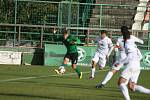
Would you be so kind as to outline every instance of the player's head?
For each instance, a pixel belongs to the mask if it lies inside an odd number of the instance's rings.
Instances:
[[[68,34],[68,30],[66,28],[62,29],[63,36],[64,35]]]
[[[62,31],[63,37],[66,38],[68,37],[69,33],[67,29],[65,27]]]
[[[121,28],[121,32],[123,36],[123,37],[125,40],[130,38],[130,33],[127,26],[122,26]]]
[[[126,40],[130,38],[130,33],[127,27],[126,26],[122,26],[121,28],[121,32],[123,36],[124,42],[124,47],[125,45]]]
[[[106,30],[102,30],[101,33],[101,38],[105,38],[107,33]]]
[[[123,34],[128,31],[128,27],[126,26],[122,26],[121,29],[121,33]]]

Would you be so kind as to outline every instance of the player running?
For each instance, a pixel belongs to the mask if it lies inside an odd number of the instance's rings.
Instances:
[[[123,36],[122,36],[118,38],[115,47],[114,45],[114,49],[118,49],[115,51],[117,51],[119,55],[112,67],[112,70],[109,71],[106,76],[102,82],[96,85],[96,88],[103,88],[112,77],[115,73],[119,71],[124,65],[124,64],[121,65],[117,67],[114,65],[120,62],[120,61],[126,58],[125,48],[124,47]],[[124,26],[122,26],[121,29],[121,34],[125,33],[124,32],[125,29],[125,31],[128,30],[128,27]],[[131,35],[131,37],[135,39],[136,41],[137,42],[143,44],[143,41],[142,40],[135,37]]]
[[[71,36],[65,28],[62,32],[64,34],[61,36],[56,36],[56,32],[57,32],[55,28],[54,29],[53,31],[54,35],[54,40],[57,41],[62,41],[66,48],[67,48],[67,52],[66,53],[62,64],[58,70],[56,68],[55,72],[58,74],[62,73],[60,71],[61,68],[65,68],[67,65],[69,61],[70,60],[71,60],[72,66],[72,67],[76,72],[78,75],[79,79],[83,78],[82,77],[82,72],[81,72],[79,67],[76,66],[76,65],[78,61],[78,57],[77,44],[81,43],[80,42],[80,40],[76,37],[72,35]]]
[[[101,30],[101,35],[100,36],[96,38],[96,42],[98,46],[96,50],[96,52],[93,58],[92,59],[92,63],[91,74],[90,79],[94,79],[95,73],[95,71],[97,63],[99,64],[99,68],[100,70],[104,68],[106,64],[106,62],[109,57],[109,51],[112,51],[113,47],[113,45],[111,39],[107,37],[106,32],[104,29],[102,32]]]
[[[118,38],[115,46],[114,47],[115,50],[118,51],[119,57],[118,55],[118,59],[116,59],[116,60],[112,67],[112,70],[109,71],[106,76],[104,80],[98,84],[97,83],[96,88],[103,88],[112,77],[118,70],[121,70],[119,69],[123,66],[121,65],[117,67],[114,66],[115,64],[119,62],[119,60],[124,59],[126,57],[125,50],[123,44],[123,37],[122,36]],[[121,27],[121,33],[125,28],[127,27]]]
[[[129,91],[128,93],[128,88],[132,90],[133,91],[138,91],[142,93],[149,94],[150,94],[150,89],[147,89],[142,86],[138,85],[137,86],[137,81],[140,74],[140,61],[142,58],[141,52],[140,51],[137,47],[135,43],[136,41],[137,43],[137,39],[131,35],[130,36],[130,32],[128,30],[124,30],[123,35],[124,43],[125,51],[127,56],[124,60],[120,61],[120,63],[115,64],[116,67],[120,65],[121,64],[127,63],[126,64],[125,69],[123,70],[119,79],[118,84],[123,94],[125,99],[128,100],[130,100]],[[127,85],[128,83],[128,87],[127,89]]]

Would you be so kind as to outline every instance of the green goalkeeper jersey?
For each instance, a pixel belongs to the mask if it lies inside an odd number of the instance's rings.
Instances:
[[[62,41],[67,49],[67,53],[77,53],[78,52],[77,48],[77,44],[80,44],[80,40],[75,36],[74,35],[70,35],[65,39],[64,40],[63,36],[56,36],[55,34],[54,40],[58,42],[58,41]],[[73,43],[74,41],[74,45]]]

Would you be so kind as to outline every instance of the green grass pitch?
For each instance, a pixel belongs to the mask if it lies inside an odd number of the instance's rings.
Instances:
[[[124,99],[117,85],[117,81],[120,74],[120,73],[116,74],[110,81],[106,86],[105,88],[101,89],[97,89],[96,90],[95,85],[104,78],[107,72],[105,68],[103,71],[99,71],[96,73],[96,77],[93,81],[88,79],[89,75],[88,71],[90,71],[90,68],[84,68],[86,67],[81,68],[82,72],[87,72],[83,74],[83,79],[78,79],[76,74],[58,76],[57,77],[54,71],[55,67],[34,66],[7,66],[1,65],[0,68],[0,100],[124,100]],[[138,83],[148,88],[150,88],[150,71],[142,71],[139,79]],[[134,93],[130,91],[130,95],[132,99],[133,100],[150,100],[150,95],[147,95],[138,93]],[[74,71],[69,67],[68,66],[66,73],[67,74],[74,73]]]

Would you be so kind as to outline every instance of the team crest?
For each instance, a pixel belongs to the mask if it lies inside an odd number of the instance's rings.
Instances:
[[[148,66],[150,66],[150,52],[146,52],[148,53],[144,54],[143,59],[144,64]]]
[[[83,61],[86,57],[86,51],[83,49],[79,47],[77,48],[78,50],[78,61]]]

